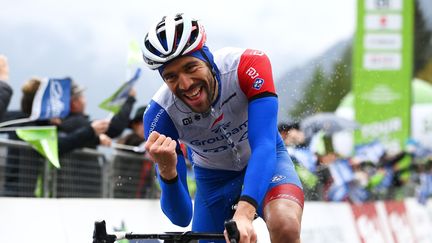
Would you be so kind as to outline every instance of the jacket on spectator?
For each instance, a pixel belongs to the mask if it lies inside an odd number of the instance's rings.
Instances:
[[[10,101],[11,97],[13,93],[12,89],[9,84],[0,80],[0,119],[6,111]]]

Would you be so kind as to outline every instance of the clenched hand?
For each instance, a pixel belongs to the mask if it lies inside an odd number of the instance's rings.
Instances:
[[[171,138],[157,132],[153,131],[148,138],[145,144],[145,148],[154,161],[154,162],[158,164],[159,173],[161,177],[167,180],[173,179],[177,176],[176,163],[177,165],[176,145],[177,145],[176,141]]]

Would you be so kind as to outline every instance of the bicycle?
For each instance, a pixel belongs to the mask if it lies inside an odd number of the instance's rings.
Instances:
[[[138,234],[122,232],[117,232],[113,234],[107,234],[106,227],[106,223],[103,219],[102,221],[96,221],[94,226],[93,239],[93,243],[113,243],[118,240],[126,239],[130,240],[135,239],[142,239],[147,240],[153,239],[164,240],[164,243],[187,243],[193,240],[219,240],[224,239],[224,235],[217,233],[206,233],[189,231],[181,232],[167,232],[160,234]],[[231,243],[238,243],[240,236],[238,231],[237,226],[235,221],[229,220],[224,225]]]

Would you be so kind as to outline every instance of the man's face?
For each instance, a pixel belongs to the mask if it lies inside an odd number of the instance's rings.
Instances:
[[[172,92],[195,112],[200,113],[206,112],[210,109],[211,103],[216,96],[215,81],[211,71],[207,64],[203,61],[197,58],[189,56],[185,56],[173,60],[171,63],[167,64],[162,73],[162,77]]]
[[[86,104],[86,100],[84,96],[81,93],[80,95],[74,96],[71,99],[71,112],[78,113],[84,113]]]

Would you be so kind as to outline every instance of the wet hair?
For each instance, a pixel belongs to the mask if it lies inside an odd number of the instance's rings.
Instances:
[[[281,132],[287,132],[294,129],[296,130],[300,130],[300,124],[298,122],[294,122],[292,123],[280,123],[278,126],[278,131]]]

